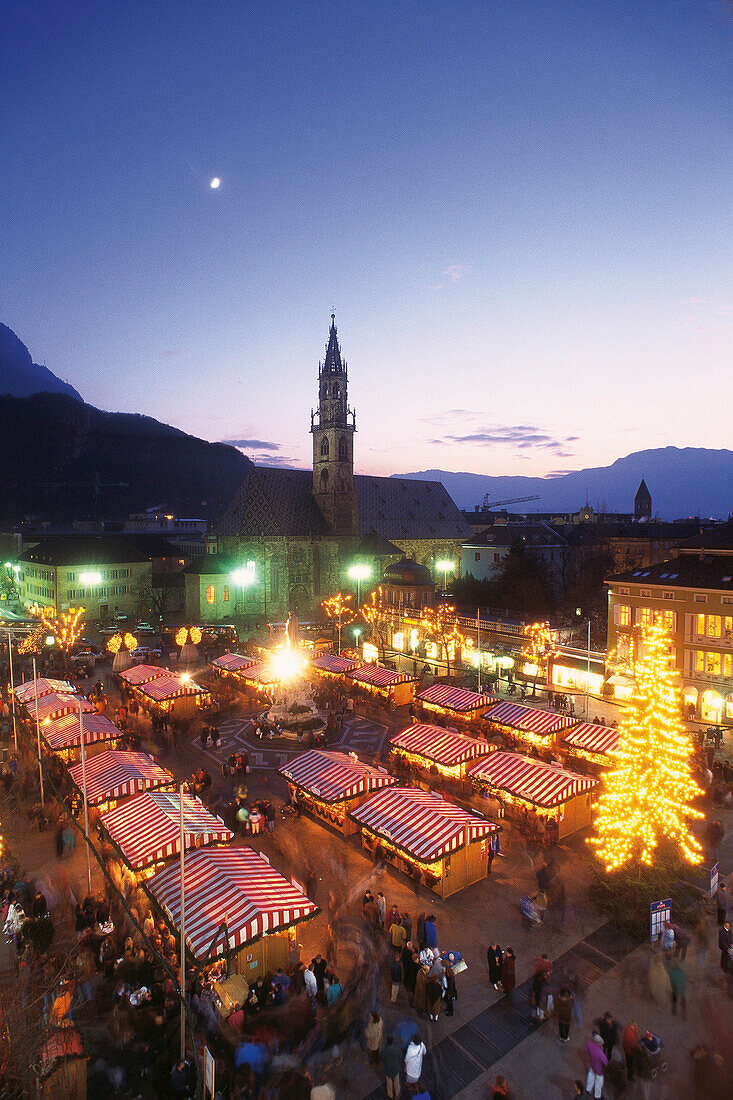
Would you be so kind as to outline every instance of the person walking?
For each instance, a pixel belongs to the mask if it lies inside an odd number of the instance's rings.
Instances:
[[[603,1040],[603,1047],[607,1060],[611,1062],[614,1047],[618,1044],[618,1026],[614,1016],[610,1011],[606,1011],[599,1025],[599,1032]]]
[[[425,934],[426,946],[434,950],[438,948],[438,940],[437,933],[436,920],[435,915],[431,914],[426,917],[425,924]]]
[[[407,936],[406,931],[399,917],[396,921],[390,925],[389,930],[390,939],[393,951],[398,955],[400,954],[407,941]]]
[[[629,1082],[633,1081],[638,1058],[640,1053],[640,1042],[639,1029],[635,1020],[631,1020],[625,1027],[622,1038],[622,1045],[625,1057],[626,1069],[627,1078]]]
[[[493,941],[487,949],[487,960],[489,971],[489,979],[495,990],[498,988],[501,981],[503,962],[504,957],[501,947]]]
[[[452,966],[448,965],[445,972],[445,985],[444,998],[446,1006],[446,1016],[454,1016],[454,1003],[457,998],[457,989],[455,979],[455,974]]]
[[[586,1045],[586,1052],[589,1064],[586,1082],[586,1091],[597,1100],[601,1100],[605,1073],[608,1061],[603,1051],[603,1040],[599,1034],[595,1033]]]
[[[731,930],[730,922],[726,917],[719,931],[718,945],[721,953],[720,958],[720,966],[724,973],[727,973],[731,965],[729,952],[733,946],[733,933]]]
[[[559,1041],[566,1043],[570,1041],[570,1027],[572,1019],[573,993],[567,985],[563,985],[559,991],[555,1003],[555,1008],[557,1017],[559,1033]]]
[[[400,987],[403,977],[403,970],[401,958],[393,957],[390,963],[390,970],[391,988],[390,999],[392,1004],[396,1003],[398,998]]]
[[[386,1079],[386,1092],[389,1100],[398,1100],[401,1090],[401,1084],[400,1079],[402,1063],[402,1051],[395,1041],[394,1035],[388,1034],[386,1044],[379,1053]]]
[[[414,998],[414,1007],[418,1014],[428,1014],[428,1005],[427,990],[428,972],[429,968],[421,965],[416,975]]]
[[[426,1047],[422,1041],[420,1033],[416,1031],[406,1050],[404,1059],[405,1077],[408,1088],[413,1095],[417,1092],[421,1075],[424,1056],[426,1052]]]
[[[726,922],[729,900],[726,886],[724,882],[719,882],[716,892],[715,897],[717,912],[717,922],[720,927]]]
[[[686,998],[687,976],[680,960],[674,959],[668,971],[671,989],[672,1005],[672,1013],[676,1014],[677,1003],[679,1002],[681,1009],[682,1020],[686,1020]]]
[[[420,969],[419,956],[414,952],[412,943],[407,943],[403,949],[402,956],[402,963],[403,979],[408,997],[408,1001],[410,1005],[414,1005],[416,982],[417,976]]]
[[[442,985],[438,976],[434,974],[429,974],[427,979],[426,988],[426,993],[428,1005],[428,1012],[430,1020],[436,1022],[439,1017],[442,995]]]
[[[379,1060],[379,1054],[384,1035],[384,1023],[378,1012],[372,1012],[365,1028],[365,1041],[369,1059],[372,1064],[377,1064]]]

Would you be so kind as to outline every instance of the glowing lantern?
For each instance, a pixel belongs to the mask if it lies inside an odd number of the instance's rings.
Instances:
[[[137,640],[135,636],[128,632],[124,633],[124,643],[126,648],[130,652],[137,648]]]
[[[197,645],[201,642],[202,638],[202,632],[198,627],[194,626],[189,629],[189,636],[190,640],[193,645]]]
[[[122,637],[118,632],[108,639],[106,647],[109,652],[113,654],[118,653],[122,645]]]
[[[176,633],[175,637],[175,641],[176,645],[182,647],[186,644],[188,637],[188,629],[185,627],[180,627]]]

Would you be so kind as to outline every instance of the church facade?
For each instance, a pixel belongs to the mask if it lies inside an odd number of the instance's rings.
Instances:
[[[348,367],[341,354],[333,313],[324,360],[318,367],[318,407],[311,412],[313,459],[311,471],[249,465],[248,472],[218,524],[217,552],[198,558],[186,569],[186,609],[190,620],[218,622],[244,617],[250,621],[283,620],[292,609],[301,618],[316,614],[321,601],[336,592],[354,590],[354,582],[348,578],[348,568],[357,563],[370,567],[372,583],[362,583],[362,597],[378,583],[386,567],[406,555],[436,574],[436,561],[448,558],[460,569],[462,541],[472,532],[442,483],[354,474],[354,442],[357,415],[348,405]]]

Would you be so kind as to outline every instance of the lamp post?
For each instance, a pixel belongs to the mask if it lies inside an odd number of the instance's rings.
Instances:
[[[371,576],[371,570],[369,566],[357,563],[350,567],[348,571],[349,577],[356,581],[357,587],[357,611],[360,606],[360,591],[361,581],[368,580]]]
[[[589,616],[587,620],[587,670],[585,690],[585,710],[586,718],[589,718],[589,696],[590,674],[590,661],[591,639],[591,620]],[[582,609],[578,607],[575,615],[582,616]]]
[[[80,754],[81,760],[82,774],[83,801],[85,836],[85,849],[87,870],[88,888],[88,892],[91,896],[92,890],[91,868],[89,846],[89,831],[88,802],[86,776],[86,756],[82,705],[80,700],[79,713]]]
[[[359,627],[354,627],[353,632],[356,641],[356,645],[357,651],[359,646],[359,640],[363,630]]]
[[[17,728],[16,705],[14,690],[14,675],[12,645],[12,633],[9,628],[6,633],[7,634],[11,695],[11,702],[13,725],[14,746],[16,753],[18,749],[17,736]]]
[[[447,575],[448,571],[452,571],[454,568],[454,562],[444,559],[436,562],[436,568],[444,573],[444,579],[443,594],[447,595]]]

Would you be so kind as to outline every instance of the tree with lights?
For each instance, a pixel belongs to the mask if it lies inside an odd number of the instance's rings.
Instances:
[[[634,682],[634,690],[624,709],[620,724],[616,768],[606,775],[605,789],[599,800],[594,835],[590,840],[608,872],[634,862],[652,865],[654,853],[662,840],[673,844],[688,862],[699,863],[702,857],[701,847],[690,831],[690,823],[705,816],[690,805],[690,801],[703,793],[692,778],[691,769],[692,746],[681,724],[681,705],[678,669],[671,667],[670,637],[666,629],[658,625],[643,624],[633,640],[627,673]]]
[[[532,696],[536,695],[537,680],[540,676],[545,679],[549,659],[555,652],[553,635],[548,622],[536,622],[524,627],[524,633],[527,639],[520,653],[523,663],[533,667],[533,683]]]
[[[451,659],[464,644],[465,636],[458,630],[455,607],[444,604],[440,604],[432,608],[426,607],[421,610],[421,624],[427,636],[439,641],[445,653],[446,659],[447,676],[450,677],[451,671]]]
[[[382,660],[384,660],[387,641],[392,635],[398,620],[396,610],[392,607],[383,603],[381,586],[370,594],[369,601],[359,608],[359,615],[371,626],[372,636],[377,642],[381,650]]]
[[[341,634],[342,626],[347,626],[354,622],[357,613],[350,604],[353,595],[339,592],[321,602],[321,606],[327,618],[337,620],[338,632],[338,652],[341,653]]]
[[[68,672],[69,655],[83,633],[85,608],[71,608],[61,611],[59,615],[54,608],[38,608],[34,613],[39,619],[47,634],[53,636],[55,645],[63,656],[65,672]]]

